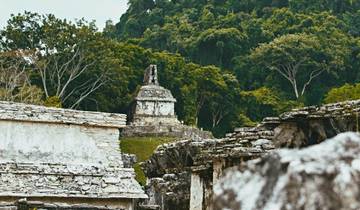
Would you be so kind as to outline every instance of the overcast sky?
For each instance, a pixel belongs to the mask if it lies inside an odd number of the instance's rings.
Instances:
[[[11,14],[23,13],[24,10],[35,12],[42,14],[47,14],[51,13],[60,18],[64,18],[72,20],[77,19],[84,18],[89,21],[96,20],[96,24],[100,30],[104,27],[106,20],[112,19],[115,23],[119,21],[121,15],[126,11],[127,7],[127,0],[0,0],[0,28],[4,27]]]

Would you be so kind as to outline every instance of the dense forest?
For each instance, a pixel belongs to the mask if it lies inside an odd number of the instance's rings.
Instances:
[[[360,0],[130,0],[127,12],[122,15],[118,23],[108,21],[102,33],[98,31],[94,23],[81,20],[75,22],[59,19],[52,15],[41,15],[28,12],[12,16],[5,27],[0,30],[0,99],[42,104],[77,109],[127,113],[133,97],[142,83],[143,71],[150,63],[158,64],[160,84],[171,90],[177,100],[176,111],[179,119],[190,125],[195,125],[212,131],[217,136],[221,136],[239,126],[250,126],[267,116],[272,116],[295,107],[320,104],[360,98]]]

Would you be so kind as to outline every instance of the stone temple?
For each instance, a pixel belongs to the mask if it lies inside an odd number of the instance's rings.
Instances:
[[[131,124],[137,126],[142,126],[158,124],[158,125],[165,124],[180,124],[175,113],[175,107],[176,99],[172,95],[170,91],[159,85],[156,65],[151,65],[145,70],[144,81],[144,85],[140,89],[135,100],[135,107],[134,112],[132,116],[132,120]]]
[[[7,102],[0,102],[0,209],[119,209],[134,210],[136,200],[147,198],[142,189],[135,179],[134,169],[127,166],[125,155],[120,153],[119,142],[119,129],[126,126],[126,115],[110,113],[88,112],[64,109],[50,108],[38,106]]]
[[[127,126],[122,130],[121,135],[125,137],[154,136],[161,136],[196,139],[212,137],[212,133],[200,130],[195,127],[183,125],[177,118],[175,111],[175,106],[176,100],[169,90],[159,85],[158,74],[158,70],[156,65],[150,65],[145,71],[143,85],[139,90],[136,97],[134,98],[133,107],[129,116],[129,121]]]

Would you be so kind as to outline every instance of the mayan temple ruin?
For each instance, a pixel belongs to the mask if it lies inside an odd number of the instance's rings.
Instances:
[[[172,95],[170,91],[159,85],[158,76],[158,71],[156,65],[150,65],[145,71],[143,85],[140,89],[135,99],[135,107],[134,112],[132,116],[131,125],[139,126],[154,125],[175,125],[181,123],[177,120],[177,116],[175,114],[175,107],[176,99]]]
[[[125,114],[93,112],[54,108],[10,102],[0,102],[0,210],[31,209],[112,209],[137,210],[209,210],[232,209],[257,210],[261,209],[272,210],[271,206],[293,207],[289,210],[306,209],[317,210],[318,203],[330,210],[335,205],[340,210],[358,210],[359,204],[347,205],[356,198],[357,189],[351,187],[350,182],[360,184],[359,155],[360,135],[353,133],[338,134],[351,131],[359,131],[360,100],[295,109],[275,117],[267,117],[255,127],[237,128],[223,138],[217,139],[204,131],[181,124],[177,119],[175,112],[175,100],[170,91],[159,85],[156,65],[151,65],[145,70],[144,83],[134,100],[134,110],[129,123]],[[147,179],[146,186],[141,186],[135,179],[135,172],[133,168],[136,159],[134,155],[122,153],[119,143],[121,136],[175,136],[176,140],[159,146],[147,161],[141,164]],[[302,198],[316,193],[318,200],[307,200],[301,204]],[[341,179],[348,175],[337,167],[342,167],[353,174],[349,179]],[[327,183],[332,183],[334,189],[324,187]],[[289,195],[296,192],[296,201]],[[348,190],[350,194],[342,195],[343,190]],[[253,196],[250,200],[245,194],[249,193]],[[300,161],[303,166],[295,167]],[[333,201],[330,197],[339,197]],[[253,183],[264,183],[259,186]],[[316,191],[310,186],[316,186]]]
[[[359,155],[360,136],[353,134],[346,134],[338,137],[334,140],[326,140],[344,132],[353,131],[359,131],[359,124],[360,100],[319,106],[314,106],[297,109],[282,114],[278,117],[268,117],[255,127],[238,128],[232,133],[227,134],[225,138],[220,139],[184,140],[160,146],[144,165],[146,175],[149,179],[147,189],[148,199],[148,205],[158,205],[160,210],[207,210],[234,209],[257,210],[261,209],[274,210],[280,210],[280,208],[271,208],[272,204],[281,206],[285,209],[297,210],[302,209],[321,209],[316,207],[316,202],[322,203],[325,208],[330,210],[332,206],[346,206],[340,210],[356,210],[359,205],[351,208],[350,204],[355,199],[357,190],[351,187],[353,182],[359,183],[360,173],[359,167],[360,163]],[[284,160],[275,155],[269,155],[281,148],[304,148],[304,151],[293,150],[286,150],[278,155],[284,156]],[[344,166],[355,175],[347,181],[340,178],[347,173],[337,168]],[[310,200],[306,203],[301,203],[301,197],[313,196],[311,193],[317,194],[318,201]],[[288,173],[292,173],[299,179],[291,180],[291,174],[287,174],[286,167],[293,161],[299,168],[289,168]],[[333,183],[340,188],[335,192],[330,188],[323,187],[327,183]],[[283,186],[278,176],[283,178],[290,187]],[[341,189],[347,189],[351,194],[343,195]],[[308,185],[304,186],[302,191],[298,191],[302,185],[302,179]],[[291,200],[291,196],[284,197],[295,193],[297,200]],[[298,161],[303,161],[307,168],[300,166]],[[335,163],[334,168],[329,166],[330,162]],[[331,196],[340,198],[337,200],[331,200]],[[246,168],[246,163],[250,161],[251,165]],[[241,175],[245,180],[238,180]],[[309,159],[307,159],[307,151],[309,151]],[[248,203],[252,207],[243,206]],[[237,194],[240,199],[234,199]],[[265,184],[259,186],[257,182]],[[312,188],[315,184],[319,188]],[[321,152],[324,146],[325,153]],[[319,182],[313,181],[316,177]],[[279,191],[280,186],[284,190]],[[336,176],[340,177],[333,181]],[[277,183],[279,188],[274,187]],[[345,158],[350,158],[347,162]],[[248,169],[245,174],[244,169]]]
[[[61,109],[7,102],[0,102],[0,209],[120,209],[133,210],[137,199],[147,198],[139,184],[134,179],[135,174],[133,168],[125,168],[119,148],[119,129],[126,126],[126,115],[94,112],[89,112]]]
[[[122,136],[170,136],[180,138],[203,138],[212,137],[211,132],[202,131],[194,127],[187,126],[181,123],[177,118],[175,111],[175,106],[176,100],[170,91],[159,84],[157,65],[149,65],[149,67],[145,69],[143,83],[134,100],[132,109],[129,118],[128,126],[122,130]]]
[[[277,117],[267,117],[255,127],[236,128],[233,132],[220,139],[216,139],[212,135],[198,129],[181,124],[175,114],[175,100],[170,91],[159,85],[157,67],[151,64],[145,71],[144,82],[134,100],[134,107],[132,115],[129,119],[123,114],[93,112],[54,108],[10,102],[0,102],[0,210],[57,209],[110,209],[133,210],[258,210],[303,209],[318,210],[317,206],[321,205],[325,210],[332,210],[335,205],[340,210],[357,210],[360,206],[356,201],[359,189],[351,187],[360,184],[360,162],[359,155],[360,135],[348,131],[359,132],[360,100],[299,108],[282,114]],[[123,136],[146,137],[161,136],[172,136],[176,140],[158,146],[148,160],[140,164],[146,176],[146,186],[141,186],[135,178],[134,164],[136,160],[135,155],[122,153],[120,145]],[[316,194],[316,199],[303,199]],[[326,187],[329,182],[333,188]]]

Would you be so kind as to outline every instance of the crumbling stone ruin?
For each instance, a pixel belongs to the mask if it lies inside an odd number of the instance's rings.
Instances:
[[[218,184],[214,187],[215,201],[215,210],[229,209],[238,210],[242,209],[247,210],[297,210],[301,209],[312,210],[356,210],[360,209],[360,203],[359,199],[360,189],[360,136],[355,133],[343,133],[334,138],[317,145],[305,148],[301,150],[293,149],[282,149],[268,155],[263,158],[248,162],[245,167],[234,168],[228,171]]]
[[[232,134],[223,139],[205,139],[200,141],[186,140],[163,145],[159,147],[150,159],[144,165],[145,172],[149,179],[149,183],[147,193],[150,197],[149,205],[159,204],[160,209],[194,210],[209,209],[212,202],[212,187],[222,175],[224,169],[241,163],[242,162],[259,157],[275,148],[271,141],[274,135],[272,131],[268,130],[264,127],[259,127],[255,128],[248,128],[238,129]]]
[[[164,136],[168,136],[184,138],[201,138],[212,137],[211,133],[199,130],[196,128],[183,125],[177,118],[175,111],[175,107],[176,99],[174,98],[169,90],[159,85],[157,65],[151,65],[145,70],[144,79],[144,84],[140,89],[134,101],[134,106],[133,111],[130,115],[129,120],[129,124],[122,132],[122,136]]]
[[[151,65],[145,70],[144,81],[144,85],[140,89],[135,100],[135,110],[132,117],[131,125],[139,126],[154,125],[158,124],[159,125],[163,124],[166,125],[175,125],[180,123],[177,119],[175,112],[175,105],[176,99],[172,95],[170,91],[159,85],[156,65]]]
[[[126,126],[126,115],[116,114],[78,111],[6,102],[0,102],[0,207],[27,209],[34,208],[57,209],[134,209],[135,200],[147,198],[139,184],[134,179],[134,169],[125,167],[119,147],[119,129]]]
[[[312,106],[294,110],[283,114],[277,118],[267,119],[279,124],[274,131],[275,131],[275,144],[279,147],[289,147],[291,148],[304,147],[322,142],[326,139],[331,138],[342,132],[355,131],[359,131],[360,129],[359,124],[360,100],[353,101],[350,101],[320,106]]]
[[[325,182],[330,182],[339,176],[350,178],[342,172],[357,170],[358,161],[352,156],[359,153],[351,147],[358,147],[354,135],[345,143],[336,140],[336,147],[326,142],[325,154],[337,153],[334,148],[343,150],[331,159],[326,155],[307,159],[303,157],[310,151],[320,153],[315,149],[305,149],[306,152],[287,150],[271,153],[282,147],[302,148],[317,144],[342,132],[359,130],[358,114],[360,109],[360,100],[315,107],[306,107],[282,114],[278,117],[267,118],[257,126],[252,128],[239,128],[222,139],[214,139],[201,133],[191,132],[187,139],[167,144],[161,145],[143,167],[148,179],[146,194],[134,178],[134,171],[131,167],[135,157],[131,155],[121,154],[119,147],[119,129],[124,129],[125,134],[133,135],[161,133],[158,128],[163,129],[162,120],[158,121],[157,128],[150,124],[126,126],[126,115],[60,109],[6,102],[0,102],[0,208],[17,209],[39,208],[48,209],[125,209],[198,210],[219,209],[229,207],[220,205],[233,205],[234,209],[245,203],[235,199],[233,203],[225,201],[237,192],[228,187],[236,177],[244,177],[257,178],[267,187],[254,186],[254,190],[260,190],[262,197],[255,197],[252,201],[247,200],[248,205],[266,207],[274,203],[271,193],[287,200],[275,204],[283,207],[286,202],[297,207],[303,195],[291,185],[302,183],[292,179],[285,180],[289,187],[285,189],[288,194],[295,192],[298,197],[286,197],[284,193],[276,191],[280,178],[286,178],[292,164],[300,162],[310,166],[324,157],[324,164],[334,161],[339,163],[338,168],[315,168],[319,176],[309,172],[308,176],[293,174],[305,181],[305,192],[311,192],[310,186],[324,187],[324,191],[335,198],[338,194],[325,186]],[[334,199],[333,204],[340,209],[357,209],[359,206],[345,206],[344,202],[352,203],[352,195],[345,195],[338,200]],[[218,204],[213,205],[214,193],[229,190],[228,198],[216,197]],[[154,86],[158,85],[156,73],[145,76]],[[235,175],[227,175],[229,183],[223,179],[224,171],[232,168]],[[177,121],[171,128],[187,128]],[[241,181],[237,184],[248,188],[252,187]],[[343,183],[331,185],[341,187],[349,185]],[[248,162],[257,158],[264,158],[253,162],[246,166]],[[354,188],[349,192],[354,193],[359,188]],[[331,198],[324,197],[324,203]],[[296,154],[291,160],[290,153]],[[156,129],[149,133],[146,129]],[[187,137],[182,132],[181,137]],[[305,203],[310,206],[314,203]]]
[[[143,166],[146,174],[149,179],[148,185],[146,191],[150,198],[147,204],[152,205],[158,205],[160,209],[164,210],[169,209],[180,209],[203,210],[212,209],[213,197],[213,186],[217,184],[225,169],[239,166],[250,160],[262,157],[279,147],[306,147],[313,144],[317,144],[342,132],[351,131],[357,131],[358,127],[358,121],[357,117],[360,109],[360,100],[326,105],[317,107],[315,106],[298,109],[283,114],[278,117],[265,118],[264,121],[254,128],[243,128],[235,129],[234,133],[228,134],[222,139],[205,139],[200,141],[186,140],[163,145],[159,147],[153,155]]]

